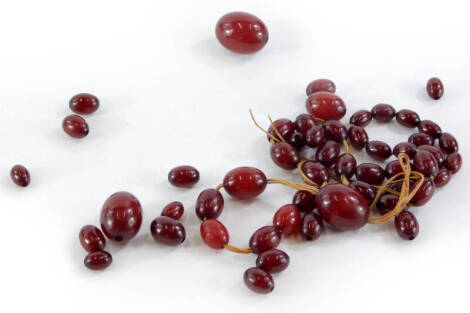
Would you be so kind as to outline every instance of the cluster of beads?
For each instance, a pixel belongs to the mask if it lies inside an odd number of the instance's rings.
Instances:
[[[78,138],[79,139],[87,136],[89,132],[89,128],[88,124],[85,119],[78,115],[86,115],[90,114],[94,112],[98,109],[100,104],[99,99],[95,96],[91,94],[85,93],[81,93],[72,97],[69,102],[69,106],[72,111],[77,114],[69,115],[64,118],[62,123],[62,127],[65,133],[74,138]]]

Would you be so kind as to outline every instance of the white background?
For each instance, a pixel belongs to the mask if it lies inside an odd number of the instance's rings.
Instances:
[[[193,212],[195,199],[202,189],[217,185],[229,169],[246,164],[260,168],[270,176],[300,181],[298,174],[279,169],[270,161],[268,140],[250,121],[247,109],[252,107],[259,121],[267,126],[267,116],[293,118],[304,111],[305,87],[310,80],[325,77],[333,79],[348,109],[344,122],[358,109],[369,109],[379,101],[418,111],[422,118],[434,120],[458,139],[465,164],[468,159],[470,79],[470,23],[464,1],[154,1],[51,1],[2,1],[0,7],[0,172],[1,248],[0,267],[0,311],[7,312],[366,312],[429,311],[468,312],[470,224],[468,166],[464,167],[426,206],[413,209],[421,225],[419,236],[412,242],[402,241],[391,224],[365,227],[359,231],[339,233],[328,230],[316,243],[285,239],[280,246],[292,257],[288,270],[275,276],[276,290],[268,296],[254,294],[242,284],[243,270],[254,265],[255,257],[211,250],[199,238],[199,222]],[[138,237],[124,247],[107,242],[114,259],[112,266],[103,272],[92,272],[83,267],[84,252],[78,241],[78,230],[87,223],[98,224],[101,205],[112,192],[127,189],[138,197],[144,207],[144,221]],[[226,196],[226,207],[221,218],[229,229],[233,245],[245,246],[254,229],[269,224],[276,209],[291,200],[294,190],[271,185],[262,196],[251,202],[239,203]],[[256,55],[238,56],[223,49],[214,37],[214,25],[220,16],[236,9],[257,14],[266,24],[271,34],[266,48]],[[188,238],[180,248],[164,247],[153,242],[148,227],[167,202],[181,200],[187,209],[183,219]],[[61,120],[70,113],[68,99],[78,92],[92,92],[102,100],[100,110],[86,118],[91,130],[89,136],[79,141],[68,137],[61,129]],[[174,165],[190,164],[200,169],[201,181],[193,188],[185,191],[168,185],[167,173]],[[407,139],[412,131],[396,125],[372,125],[367,128],[370,138],[384,140],[392,146]],[[10,181],[9,170],[15,163],[25,164],[32,174],[32,184],[23,190]],[[439,76],[445,84],[445,97],[433,102],[425,93],[425,82],[432,76]]]

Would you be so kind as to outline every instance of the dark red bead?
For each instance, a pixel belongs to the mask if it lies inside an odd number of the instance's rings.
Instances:
[[[82,227],[79,233],[79,239],[82,246],[86,251],[91,252],[95,252],[104,249],[106,245],[106,240],[103,234],[100,229],[95,226],[91,225],[87,225]]]
[[[308,97],[309,96],[314,93],[319,92],[326,92],[335,93],[336,89],[334,82],[328,79],[318,79],[309,83],[306,89],[306,93]]]
[[[342,184],[329,184],[321,188],[316,198],[316,206],[322,218],[333,227],[339,230],[355,230],[361,228],[367,223],[369,212],[369,207],[367,202],[363,196],[355,190]]]
[[[102,270],[108,267],[112,262],[112,255],[107,252],[103,250],[102,251],[98,251],[89,253],[84,259],[84,263],[86,267],[92,270]]]
[[[306,145],[312,148],[315,148],[321,146],[325,141],[325,134],[324,129],[322,126],[316,125],[314,126],[313,126],[308,130],[306,135],[305,140]]]
[[[284,169],[289,170],[295,169],[300,161],[300,158],[298,150],[290,144],[285,142],[278,142],[271,145],[270,152],[271,157],[275,164]]]
[[[361,181],[354,181],[350,183],[349,187],[350,187],[360,193],[366,200],[369,204],[375,199],[376,193],[376,189],[369,184],[365,182]]]
[[[256,267],[253,267],[246,270],[244,274],[244,282],[247,287],[251,290],[257,293],[264,294],[271,293],[274,288],[274,281],[271,275],[263,270]]]
[[[182,203],[177,201],[175,201],[170,203],[165,206],[161,213],[161,216],[166,216],[172,218],[176,220],[179,220],[184,213],[184,207]]]
[[[441,167],[444,163],[446,157],[442,151],[438,148],[435,146],[427,145],[423,145],[419,147],[420,152],[421,151],[426,151],[431,153],[434,157],[438,163],[438,166]]]
[[[412,199],[411,202],[414,206],[421,206],[427,203],[432,197],[435,191],[435,185],[434,181],[430,178],[429,177],[425,177],[423,183],[418,190]],[[419,181],[415,181],[410,187],[410,192],[414,189],[418,182]]]
[[[350,124],[353,124],[357,126],[364,127],[368,125],[372,119],[372,113],[366,110],[360,110],[356,112],[350,117]]]
[[[196,202],[195,209],[196,214],[201,220],[210,219],[214,219],[218,217],[222,212],[224,205],[224,200],[222,194],[217,190],[212,188],[208,188],[201,192],[198,197]]]
[[[337,176],[340,177],[343,175],[348,179],[350,179],[355,173],[356,168],[357,166],[357,162],[353,155],[349,153],[345,153],[340,155],[335,163],[335,167],[334,169]]]
[[[25,187],[29,185],[30,181],[30,175],[28,170],[22,165],[17,165],[13,166],[10,171],[10,176],[13,182],[17,185],[21,187]]]
[[[251,237],[249,243],[250,248],[252,249],[255,254],[259,254],[265,251],[275,249],[279,244],[281,240],[281,232],[277,227],[273,226],[265,226],[255,231]]]
[[[303,134],[297,131],[294,131],[294,133],[288,137],[286,138],[286,142],[290,144],[296,149],[300,151],[304,146],[305,144],[305,139]]]
[[[336,95],[332,93],[326,92],[316,92],[309,96],[306,102],[306,108],[309,114],[310,114],[314,117],[319,118],[323,120],[340,120],[346,113],[346,107],[342,99]]]
[[[426,88],[428,94],[432,99],[437,100],[441,98],[443,96],[444,92],[444,86],[442,82],[439,78],[435,77],[433,77],[427,81]]]
[[[438,163],[432,154],[429,152],[421,150],[418,150],[418,151],[413,158],[413,169],[421,173],[426,176],[436,176],[439,169],[439,167]]]
[[[329,181],[329,174],[328,170],[324,165],[319,162],[312,161],[308,161],[304,163],[303,163],[301,167],[302,172],[312,181],[316,184],[320,186],[325,182]]]
[[[91,94],[85,93],[81,93],[72,97],[69,101],[69,106],[71,110],[75,113],[80,114],[90,114],[94,112],[98,109],[100,104],[99,99],[95,96]]]
[[[390,105],[386,104],[378,104],[373,107],[371,111],[372,117],[376,120],[380,122],[388,122],[392,120],[395,116],[396,112],[394,108]]]
[[[240,167],[232,170],[228,172],[224,178],[223,182],[224,188],[228,194],[235,198],[240,200],[253,198],[257,196],[262,193],[265,189],[267,184],[267,179],[264,173],[257,168],[249,167]]]
[[[398,160],[394,160],[387,163],[387,164],[385,168],[385,176],[388,178],[392,177],[397,174],[402,172],[403,171],[399,161]]]
[[[273,225],[277,227],[282,230],[282,235],[287,237],[298,234],[299,230],[299,225],[301,220],[301,216],[299,208],[293,204],[286,204],[281,207],[275,214],[273,218]]]
[[[296,130],[305,136],[306,136],[307,132],[315,125],[317,125],[317,123],[314,119],[310,114],[301,114],[299,115],[298,115],[294,123],[294,126]]]
[[[89,128],[87,122],[81,117],[77,115],[70,115],[66,117],[65,117],[62,123],[63,130],[70,136],[74,138],[82,138],[88,135],[89,131]]]
[[[450,180],[452,176],[451,172],[447,169],[445,168],[441,168],[443,169],[440,169],[434,180],[436,187],[442,187],[446,185]]]
[[[153,220],[150,226],[150,230],[153,237],[156,241],[169,246],[175,246],[183,243],[186,237],[185,227],[178,221],[172,218],[164,216],[160,216]]]
[[[398,157],[399,153],[403,153],[407,154],[410,158],[412,158],[416,152],[416,148],[417,148],[414,144],[407,142],[401,142],[395,146],[393,150],[393,154],[397,157]]]
[[[408,140],[411,144],[412,143],[417,146],[428,145],[433,145],[434,143],[434,138],[424,133],[415,133],[409,136]]]
[[[417,127],[420,121],[419,115],[415,112],[411,110],[404,109],[399,111],[396,114],[396,119],[398,123],[406,127],[412,128]]]
[[[305,213],[310,213],[314,211],[315,207],[315,199],[316,195],[308,191],[302,190],[298,190],[294,195],[292,203],[297,206],[300,210],[301,211]]]
[[[384,142],[382,141],[369,141],[366,145],[366,151],[369,156],[375,159],[380,161],[384,161],[388,159],[392,154],[392,150],[390,146]]]
[[[315,156],[317,161],[318,161],[327,167],[329,167],[333,165],[336,161],[339,155],[340,151],[340,147],[338,143],[334,141],[326,141],[323,145],[317,148]]]
[[[184,187],[189,188],[196,184],[199,180],[199,173],[197,169],[191,166],[187,165],[182,165],[184,166],[179,166],[174,168],[169,172],[168,176],[168,180],[173,186],[180,187]]]
[[[142,208],[140,203],[137,198],[130,193],[122,191],[112,194],[105,202],[102,207],[100,220],[102,229],[105,235],[110,239],[114,241],[127,241],[133,238],[138,232],[142,223]]]
[[[398,201],[398,196],[390,194],[388,194],[380,197],[380,198],[376,205],[377,211],[378,211],[380,215],[384,215],[393,210],[395,207]]]
[[[454,152],[458,152],[459,147],[457,141],[454,137],[454,136],[449,133],[442,133],[439,139],[439,145],[441,149],[445,152],[449,154]]]
[[[372,163],[363,163],[356,167],[356,178],[361,181],[367,182],[368,184],[375,185],[380,185],[384,179],[385,177],[385,172],[383,168],[376,164]]]
[[[274,250],[269,250],[262,253],[257,257],[256,262],[256,267],[257,267],[269,273],[277,273],[281,272],[287,268],[289,264],[290,259],[288,255],[284,251],[276,249],[272,249]]]
[[[291,120],[282,118],[282,119],[275,120],[272,125],[268,128],[268,133],[275,137],[277,139],[282,141],[282,138],[284,139],[285,140],[293,134],[295,129],[294,125]],[[273,139],[269,136],[267,136],[268,141],[270,141]],[[283,137],[281,138],[280,138],[278,134],[278,133]]]
[[[445,168],[446,168],[452,172],[452,174],[456,174],[460,169],[462,164],[462,159],[461,155],[457,152],[456,152],[449,154],[446,159],[444,164]]]
[[[423,120],[419,123],[418,128],[418,129],[420,133],[424,133],[436,139],[439,138],[442,132],[440,127],[435,123],[433,121],[427,120]]]
[[[303,240],[308,241],[313,241],[319,238],[321,234],[323,231],[323,222],[321,218],[321,217],[316,214],[306,214],[302,219],[299,230],[300,230],[300,234]]]
[[[259,51],[265,46],[268,40],[269,36],[268,30],[264,23],[257,17],[251,14],[243,12],[232,12],[222,16],[217,22],[215,31],[217,39],[224,47],[233,52],[241,54],[251,54]]]
[[[395,218],[394,224],[397,232],[400,237],[406,240],[413,240],[418,235],[419,231],[419,225],[417,220],[413,214],[407,210],[402,210]]]
[[[366,145],[369,139],[367,133],[362,127],[354,125],[350,127],[348,131],[348,135],[349,141],[354,148],[358,150],[362,150]]]
[[[229,234],[226,228],[222,223],[215,219],[207,219],[201,223],[200,229],[200,233],[203,240],[208,246],[214,249],[223,249],[225,244],[229,243]]]
[[[342,123],[336,120],[329,120],[324,123],[323,126],[325,130],[325,135],[327,140],[332,140],[338,142],[342,142],[342,140],[347,138],[347,134],[348,130]]]

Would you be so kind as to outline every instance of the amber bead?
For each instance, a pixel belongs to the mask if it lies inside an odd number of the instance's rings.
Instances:
[[[17,185],[21,187],[25,187],[29,185],[30,181],[30,174],[28,170],[22,165],[17,164],[13,166],[10,171],[10,176],[13,182]]]
[[[426,176],[436,176],[439,169],[439,167],[438,163],[434,157],[430,152],[419,150],[415,155],[413,158],[413,169],[421,173]]]
[[[380,198],[376,205],[377,211],[378,211],[380,215],[384,215],[393,210],[398,202],[398,196],[392,194],[388,194],[380,197]]]
[[[175,201],[170,203],[165,206],[161,213],[161,216],[166,216],[172,218],[176,220],[179,220],[184,213],[184,207],[182,203],[177,201]]]
[[[435,185],[434,181],[430,178],[426,176],[423,182],[423,183],[418,190],[412,199],[411,202],[414,206],[421,206],[427,203],[432,197],[435,191]],[[410,191],[414,189],[418,182],[419,181],[415,181],[410,187]]]
[[[426,89],[428,94],[432,99],[437,100],[441,98],[443,96],[444,92],[444,86],[442,82],[439,78],[435,77],[428,79],[426,86]]]
[[[270,152],[271,157],[275,164],[284,169],[289,170],[295,169],[300,161],[300,158],[298,150],[290,144],[285,142],[278,142],[271,145]]]
[[[306,93],[308,97],[309,96],[314,93],[319,92],[326,92],[335,93],[336,91],[336,87],[333,81],[332,81],[328,79],[318,79],[309,83],[306,89]]]
[[[435,177],[434,182],[437,188],[447,185],[450,180],[452,176],[451,171],[445,168],[441,168],[438,173]]]
[[[420,133],[424,133],[436,139],[439,138],[442,132],[440,126],[433,122],[434,121],[427,120],[423,120],[418,124],[418,129]]]
[[[360,110],[356,112],[350,117],[350,124],[353,124],[357,126],[364,127],[368,125],[372,119],[372,113],[366,110]]]
[[[368,155],[375,159],[380,161],[384,161],[388,159],[392,154],[392,150],[390,146],[386,143],[382,141],[369,141],[366,145],[366,151]]]
[[[164,216],[160,216],[153,220],[150,226],[151,233],[153,237],[157,242],[170,246],[175,246],[183,243],[186,237],[185,227],[178,221],[172,218]]]
[[[100,229],[95,226],[91,225],[86,225],[80,230],[79,235],[79,239],[82,246],[86,251],[91,252],[99,251],[104,249],[106,245],[106,240],[103,234]]]
[[[257,267],[269,273],[277,273],[281,272],[287,268],[291,259],[289,257],[284,251],[276,249],[272,249],[274,250],[269,250],[259,254],[256,260],[256,267]]]
[[[399,111],[396,114],[396,119],[398,123],[406,127],[412,128],[417,127],[420,121],[419,115],[415,112],[411,110],[404,109]]]
[[[438,148],[435,146],[427,145],[423,145],[419,147],[420,152],[421,151],[426,151],[431,153],[434,157],[438,163],[438,166],[441,167],[444,163],[446,157],[442,151]]]
[[[367,133],[362,127],[353,125],[349,128],[348,133],[348,135],[349,141],[354,148],[358,150],[362,150],[366,145],[369,139]]]
[[[179,166],[174,168],[169,172],[168,176],[168,180],[173,186],[180,187],[184,187],[189,188],[196,184],[199,180],[199,173],[197,169],[191,166],[187,165],[182,165],[184,166]]]
[[[296,205],[292,204],[286,204],[281,207],[275,214],[273,218],[273,225],[277,227],[282,230],[282,235],[287,237],[298,234],[299,230],[299,226],[301,219],[301,214],[299,209]]]
[[[262,193],[265,189],[267,184],[267,179],[264,173],[257,168],[249,167],[240,167],[232,170],[228,172],[224,178],[223,182],[224,188],[228,194],[237,199],[248,199],[253,198],[257,196]]]
[[[400,237],[406,240],[413,240],[418,235],[419,231],[419,225],[417,220],[411,212],[407,210],[402,210],[395,218],[394,224],[397,232]]]
[[[225,244],[229,243],[229,234],[226,228],[222,223],[215,219],[207,219],[201,223],[200,229],[200,233],[203,240],[208,246],[214,249],[223,249]]]
[[[318,125],[315,125],[310,128],[307,132],[307,133],[305,137],[305,141],[306,145],[312,148],[315,148],[321,146],[325,141],[325,132],[323,127]]]
[[[394,160],[389,162],[388,162],[385,168],[385,175],[388,179],[389,178],[403,171],[399,161],[398,160]]]
[[[369,184],[365,182],[361,181],[352,181],[349,186],[350,187],[360,193],[366,200],[369,204],[373,201],[376,195],[376,189]]]
[[[196,202],[195,209],[196,214],[201,220],[210,219],[214,219],[220,216],[223,210],[224,204],[224,200],[222,194],[217,190],[212,188],[208,188],[201,192],[198,197]]]
[[[347,138],[347,134],[348,130],[342,123],[336,120],[330,120],[324,122],[323,126],[325,130],[325,135],[327,140],[332,140],[338,142],[342,142],[342,140]]]
[[[251,290],[257,293],[264,294],[271,293],[274,288],[274,281],[271,275],[263,270],[256,267],[253,267],[246,270],[244,274],[244,282],[247,287]]]
[[[317,118],[324,120],[340,120],[346,113],[346,107],[342,99],[336,95],[332,93],[326,92],[316,92],[309,96],[306,102],[306,108],[308,113]]]
[[[334,169],[337,176],[340,177],[343,175],[348,179],[350,179],[355,173],[356,168],[357,166],[357,162],[355,158],[352,154],[348,153],[345,153],[340,155],[335,163]]]
[[[300,234],[303,240],[308,241],[313,241],[319,238],[323,231],[323,222],[320,216],[316,214],[306,214],[302,219],[301,223],[300,224]]]
[[[304,190],[298,190],[295,194],[293,198],[292,204],[296,205],[300,210],[302,212],[306,213],[310,213],[314,211],[315,207],[315,199],[316,195],[308,191]]]
[[[69,106],[71,110],[75,113],[80,114],[90,114],[96,111],[99,107],[100,103],[99,99],[95,96],[91,94],[85,93],[81,93],[72,97],[69,101]]]
[[[434,143],[434,138],[424,133],[413,133],[408,139],[408,141],[419,147],[419,146],[426,145],[433,145]]]
[[[97,251],[89,253],[84,259],[84,263],[86,267],[92,270],[102,270],[108,267],[112,262],[112,258],[111,254],[103,250],[99,251]]]
[[[74,138],[82,138],[88,135],[89,131],[89,128],[87,123],[82,117],[73,114],[66,117],[64,119],[62,123],[63,130],[70,136]]]
[[[449,133],[442,133],[440,137],[439,138],[439,145],[441,149],[445,152],[449,154],[454,152],[458,152],[459,147],[457,141],[454,137],[454,136]]]
[[[275,137],[277,139],[283,141],[282,139],[286,140],[289,137],[294,133],[295,129],[294,125],[291,120],[283,118],[281,119],[275,120],[272,125],[268,128],[268,133]],[[269,141],[273,140],[271,136],[267,136],[268,141]],[[278,132],[282,137],[282,138],[279,137]]]
[[[281,233],[278,227],[272,226],[264,226],[253,233],[249,241],[249,245],[255,254],[259,254],[265,251],[275,249],[279,244],[281,240]]]
[[[303,163],[301,167],[303,173],[312,181],[316,184],[320,186],[325,182],[328,182],[329,178],[329,174],[328,170],[324,165],[319,162],[312,161],[308,161],[304,163]]]
[[[317,161],[318,161],[327,167],[329,167],[333,165],[336,161],[339,155],[340,151],[340,147],[338,143],[334,141],[326,141],[323,145],[317,148],[315,156]]]
[[[363,181],[369,184],[374,185],[380,185],[385,177],[385,172],[383,168],[376,164],[372,163],[363,163],[356,167],[356,178],[361,181]]]
[[[456,152],[449,154],[446,159],[444,164],[445,168],[446,168],[452,172],[452,174],[456,174],[460,169],[462,164],[462,159],[461,155],[457,152]]]
[[[413,157],[416,152],[417,147],[413,144],[408,142],[402,142],[398,144],[393,148],[393,153],[397,158],[400,153],[404,153],[408,155],[411,159]]]
[[[388,122],[392,120],[395,116],[396,112],[394,108],[390,105],[386,104],[378,104],[373,107],[371,111],[372,117],[376,120],[380,122]]]
[[[314,126],[318,124],[310,114],[299,114],[294,122],[295,131],[296,130],[305,136],[306,136],[307,132]]]

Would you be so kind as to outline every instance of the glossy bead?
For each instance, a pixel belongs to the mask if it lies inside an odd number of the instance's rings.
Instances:
[[[443,96],[444,92],[444,86],[442,82],[439,78],[435,77],[428,79],[426,86],[426,89],[428,94],[432,99],[437,100],[441,98]]]
[[[362,150],[366,145],[369,139],[367,133],[362,127],[354,125],[350,127],[348,131],[348,135],[349,141],[354,148],[358,150]]]
[[[274,250],[269,250],[259,254],[256,260],[256,267],[257,267],[269,273],[277,273],[281,272],[287,268],[289,264],[290,259],[288,255],[284,251],[276,249],[272,249]]]
[[[79,233],[79,239],[82,246],[87,252],[95,252],[104,249],[106,245],[106,241],[104,236],[100,229],[95,226],[91,225],[87,225],[82,227]]]
[[[282,140],[278,135],[279,132],[284,140],[289,137],[294,133],[295,129],[294,125],[291,120],[282,118],[282,119],[275,120],[272,124],[268,129],[268,133],[275,137],[277,139],[282,141]],[[273,139],[269,136],[267,136],[268,141],[270,141]],[[274,129],[273,127],[274,124]]]
[[[413,158],[413,169],[421,173],[426,176],[436,176],[438,172],[439,168],[438,163],[434,157],[430,152],[419,150],[415,155]]]
[[[321,217],[316,214],[306,214],[302,219],[299,230],[300,230],[300,234],[301,236],[304,241],[313,241],[319,238],[321,234],[323,231],[323,222],[321,218]]]
[[[325,135],[327,140],[332,140],[338,142],[342,142],[342,140],[347,138],[348,129],[340,122],[336,120],[330,120],[324,122],[323,126],[325,130]]]
[[[99,251],[97,251],[89,253],[84,259],[84,263],[86,267],[92,270],[102,270],[107,268],[112,262],[112,258],[111,254],[103,250]]]
[[[271,157],[275,164],[284,169],[289,170],[295,169],[300,161],[300,158],[298,150],[290,144],[285,142],[278,142],[271,145],[270,152]]]
[[[303,163],[301,167],[301,169],[305,176],[306,176],[312,181],[316,184],[320,186],[325,182],[328,182],[329,178],[329,174],[328,170],[324,165],[319,162],[312,161],[308,161],[304,163]]]
[[[445,152],[449,154],[454,152],[458,152],[459,147],[457,141],[454,137],[454,136],[449,133],[442,133],[439,139],[439,145],[441,149]]]
[[[440,167],[443,165],[446,158],[446,157],[442,151],[438,148],[435,146],[427,145],[423,145],[419,147],[420,152],[421,151],[425,151],[429,152],[433,155],[437,162],[439,167]]]
[[[402,210],[395,218],[394,224],[397,232],[400,237],[406,240],[413,240],[418,235],[419,231],[419,225],[417,220],[413,214],[407,210]]]
[[[306,213],[310,213],[314,211],[315,207],[315,199],[316,195],[308,191],[302,190],[298,190],[295,194],[293,198],[292,204],[296,205],[299,209],[302,212]]]
[[[426,120],[422,120],[418,125],[418,131],[421,133],[427,134],[436,139],[439,138],[442,132],[440,126],[433,122],[434,121]]]
[[[228,232],[226,228],[222,223],[215,219],[207,219],[201,223],[200,229],[200,233],[203,240],[208,246],[214,249],[223,249],[225,244],[229,243],[229,236]]]
[[[88,135],[89,131],[89,128],[87,122],[81,117],[77,115],[70,115],[66,117],[65,117],[62,123],[63,130],[70,136],[74,138],[82,138]]]
[[[105,235],[110,239],[114,241],[127,241],[133,238],[138,232],[142,223],[142,208],[140,203],[136,197],[130,193],[122,191],[112,194],[105,202],[102,207],[100,220],[102,229]]]
[[[306,145],[312,148],[315,148],[321,146],[325,141],[325,134],[324,129],[322,126],[316,125],[314,126],[313,126],[308,130],[306,135],[305,140]]]
[[[433,145],[434,143],[434,138],[424,133],[415,133],[409,136],[408,140],[411,144],[412,143],[417,146],[428,145]]]
[[[173,186],[180,187],[184,187],[189,188],[196,184],[199,180],[199,173],[197,169],[191,166],[185,165],[173,168],[168,175],[168,180]]]
[[[251,54],[259,51],[265,46],[268,40],[269,36],[268,30],[264,23],[257,17],[251,14],[243,12],[232,12],[222,16],[217,22],[215,31],[217,39],[224,47],[233,52],[241,54]]]
[[[185,227],[178,221],[172,218],[164,216],[160,216],[153,220],[150,226],[151,234],[156,241],[163,244],[170,246],[175,246],[183,243],[186,237]]]
[[[281,233],[278,227],[272,226],[264,226],[253,233],[250,239],[249,244],[250,248],[252,249],[255,254],[259,254],[265,251],[275,249],[279,244],[281,240]]]
[[[223,210],[224,204],[224,199],[222,195],[218,190],[211,188],[206,189],[200,193],[197,199],[195,207],[195,211],[198,218],[202,220],[209,219],[214,219],[220,216]]]
[[[95,96],[91,94],[85,93],[81,93],[72,97],[69,101],[69,106],[72,111],[78,114],[90,114],[94,112],[98,109],[100,104],[99,99]]]
[[[403,171],[399,161],[398,160],[394,160],[387,163],[387,164],[385,168],[385,176],[388,178],[392,177],[397,174],[402,172]]]
[[[306,89],[306,93],[308,97],[309,96],[314,93],[319,92],[326,92],[335,93],[336,89],[334,82],[328,79],[318,79],[309,83]]]
[[[372,113],[366,110],[360,110],[356,112],[350,117],[350,124],[353,124],[357,126],[364,127],[368,125],[371,122],[372,118]]]
[[[329,184],[321,188],[316,198],[316,206],[322,218],[333,227],[339,230],[355,230],[361,228],[367,223],[369,212],[369,207],[367,202],[363,196],[355,190],[342,184]]]
[[[262,193],[265,189],[267,184],[267,179],[264,173],[257,168],[249,167],[240,167],[232,170],[225,175],[223,182],[224,188],[228,194],[235,198],[240,200],[253,198],[257,196]]]
[[[355,173],[356,168],[357,166],[357,162],[355,158],[352,154],[348,153],[345,153],[340,155],[335,163],[334,169],[337,176],[340,177],[343,175],[348,179],[350,179]]]
[[[305,139],[303,134],[297,131],[293,131],[295,132],[290,136],[286,138],[286,142],[290,144],[296,149],[299,151],[304,147],[305,143]]]
[[[366,151],[369,156],[375,159],[380,161],[384,161],[388,159],[392,154],[392,150],[390,146],[384,142],[382,141],[369,141],[366,145]]]
[[[306,102],[306,108],[308,113],[317,118],[325,120],[340,120],[346,113],[346,107],[342,99],[336,95],[332,93],[326,92],[316,92],[309,96]]]
[[[324,166],[329,167],[333,165],[336,161],[339,155],[340,151],[340,147],[338,143],[334,141],[326,141],[323,145],[317,148],[315,156],[317,161],[318,161],[324,165]]]
[[[447,185],[450,180],[452,175],[450,171],[451,170],[445,169],[447,168],[443,168],[441,169],[440,169],[434,180],[435,185],[439,188],[444,186]]]
[[[417,147],[413,144],[408,142],[402,142],[398,144],[393,148],[393,153],[397,158],[400,153],[404,153],[408,155],[411,159],[413,157],[416,152]]]
[[[391,194],[388,194],[381,196],[379,200],[376,205],[377,211],[378,211],[380,215],[384,215],[393,210],[398,202],[398,196]]]
[[[275,214],[273,218],[273,225],[277,227],[282,230],[282,235],[287,237],[298,234],[299,230],[299,225],[301,220],[301,216],[299,208],[293,204],[286,204],[281,207]]]
[[[366,200],[370,205],[375,198],[376,194],[376,189],[369,184],[365,182],[361,181],[354,181],[350,183],[349,187],[355,190],[361,194]]]
[[[301,114],[299,115],[298,115],[294,123],[295,130],[296,130],[305,136],[306,136],[307,132],[314,126],[318,124],[310,114]]]
[[[184,213],[184,207],[182,203],[177,201],[175,201],[170,203],[165,206],[161,213],[161,216],[164,216],[172,218],[176,220],[180,219]]]
[[[445,168],[446,168],[452,172],[452,174],[456,174],[460,169],[462,164],[462,158],[460,154],[456,152],[449,154],[446,159],[444,164]]]
[[[394,108],[391,105],[387,104],[377,104],[372,108],[371,112],[372,116],[376,121],[381,122],[388,122],[392,120],[395,116],[396,112]]]
[[[396,119],[398,123],[406,127],[412,128],[417,127],[420,121],[419,115],[415,112],[411,110],[404,109],[399,111],[396,114]]]
[[[411,203],[415,206],[421,206],[427,203],[432,197],[435,191],[435,185],[434,181],[430,178],[426,176],[423,182],[423,183],[414,196],[411,201]],[[410,191],[412,191],[415,187],[419,181],[415,181],[410,187]]]
[[[374,185],[380,185],[382,182],[385,176],[385,172],[383,168],[376,164],[372,163],[363,163],[356,167],[356,177],[358,180],[363,181],[369,184]]]
[[[253,267],[246,270],[244,274],[244,282],[247,287],[251,290],[257,293],[263,294],[267,294],[271,292],[274,288],[274,281],[271,275],[263,270],[256,267]]]
[[[21,187],[25,187],[29,185],[30,181],[30,175],[28,170],[23,166],[18,164],[13,166],[10,171],[10,176],[13,182],[17,185]]]

